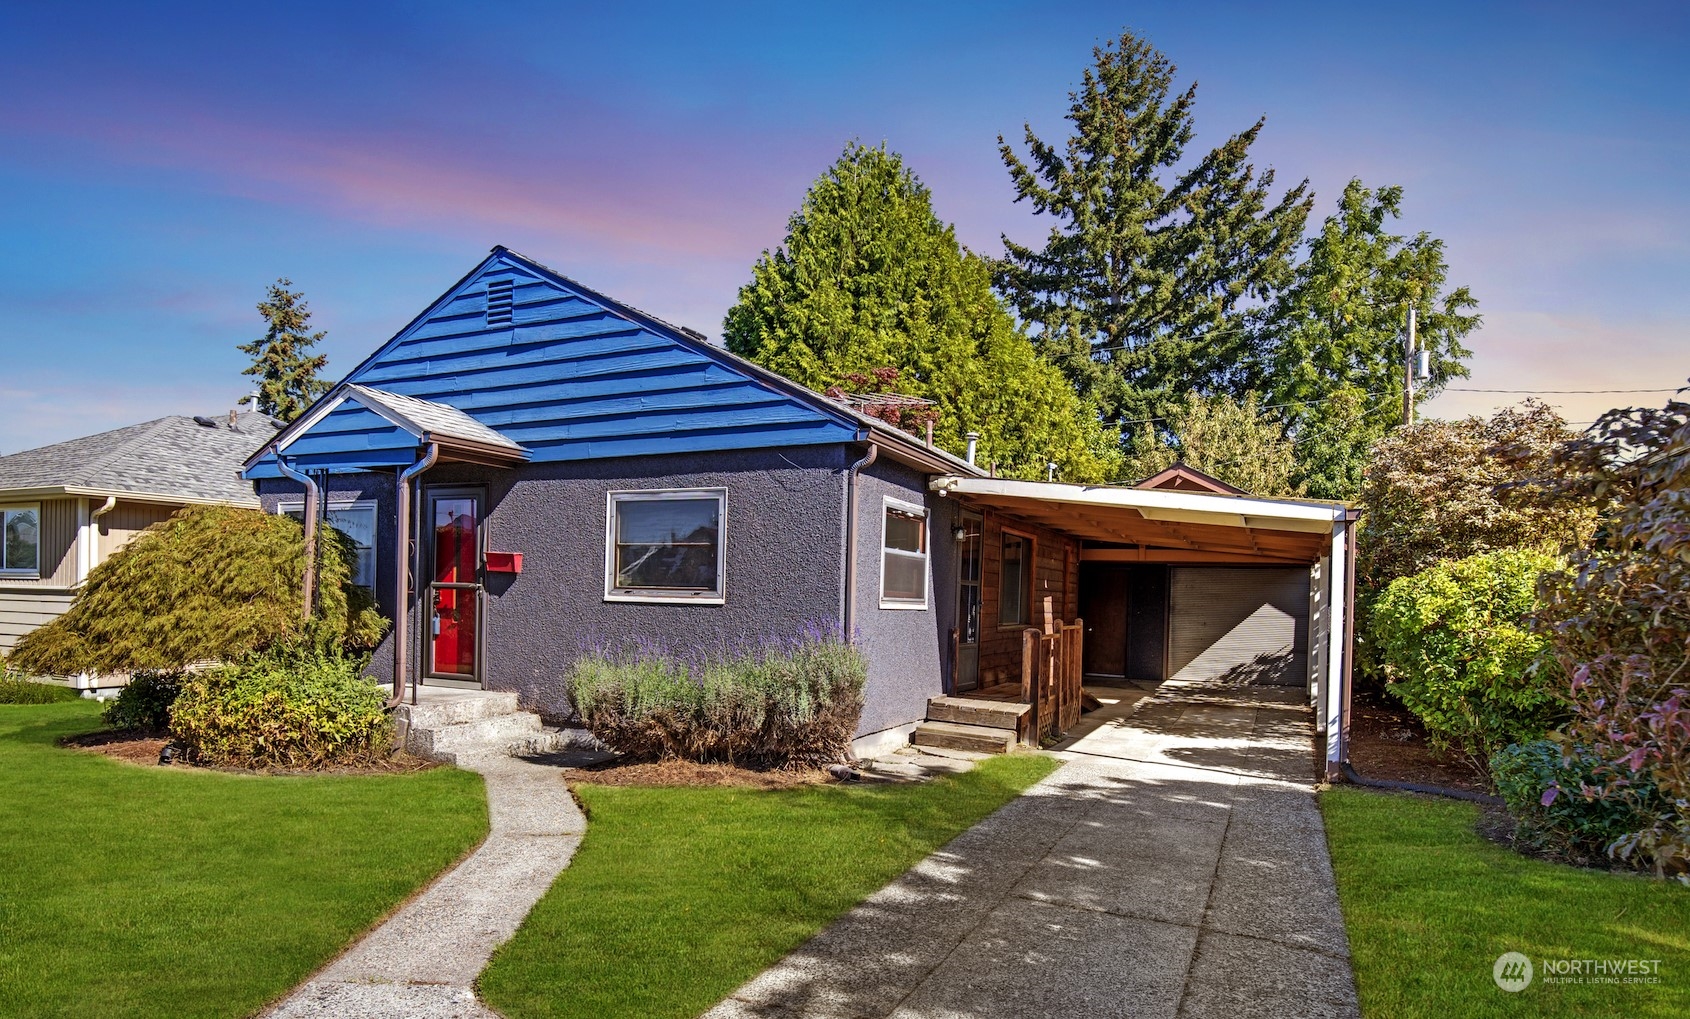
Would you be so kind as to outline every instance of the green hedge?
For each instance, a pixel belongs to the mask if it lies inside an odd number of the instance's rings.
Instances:
[[[366,659],[310,649],[274,649],[186,679],[171,711],[171,731],[201,762],[221,765],[299,769],[369,763],[390,753],[393,732],[391,718],[383,711],[384,691],[361,675]]]
[[[590,652],[575,663],[569,682],[571,697],[587,728],[612,747],[634,758],[677,758],[771,766],[807,766],[845,760],[862,711],[866,665],[858,650],[832,636],[813,632],[788,646],[764,646],[690,663],[656,648]]]
[[[1652,813],[1648,805],[1666,806],[1663,796],[1646,775],[1632,775],[1629,782],[1633,797],[1604,796],[1603,760],[1588,747],[1568,746],[1546,739],[1504,748],[1492,756],[1490,764],[1493,781],[1524,836],[1530,843],[1570,856],[1606,853],[1616,842],[1648,826]]]
[[[1435,747],[1462,752],[1481,769],[1501,747],[1541,738],[1565,713],[1561,673],[1553,667],[1536,667],[1545,659],[1546,641],[1530,629],[1527,617],[1537,606],[1536,591],[1539,575],[1560,565],[1555,557],[1536,550],[1502,550],[1445,563],[1391,583],[1373,607],[1369,629],[1385,666],[1388,689],[1423,722]]]
[[[0,704],[40,704],[55,703],[78,699],[78,692],[66,687],[35,681],[20,673],[0,670]]]
[[[171,709],[181,690],[183,674],[172,672],[144,672],[135,674],[103,711],[102,720],[108,725],[118,729],[154,731],[163,731],[169,727]]]

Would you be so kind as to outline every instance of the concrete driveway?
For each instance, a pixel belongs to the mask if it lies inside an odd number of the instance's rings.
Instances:
[[[1057,751],[1065,766],[869,899],[708,1013],[711,1019],[818,1017],[845,1019],[997,1019],[1001,1017],[1358,1017],[1352,973],[1321,820],[1314,800],[1311,716],[1298,691],[1169,683],[1135,706],[1130,694],[1092,714]]]

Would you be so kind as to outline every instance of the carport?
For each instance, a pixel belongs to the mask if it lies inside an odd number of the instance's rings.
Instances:
[[[1228,685],[1297,685],[1305,690],[1325,742],[1326,773],[1337,778],[1346,750],[1353,622],[1353,531],[1358,512],[1339,502],[1255,498],[1182,466],[1130,488],[953,476],[935,478],[931,487],[981,519],[976,531],[959,538],[981,545],[976,576],[959,578],[965,610],[955,633],[951,692],[989,696],[1010,686],[1002,677],[1036,673],[1018,650],[1035,644],[1017,640],[1010,668],[999,668],[993,632],[1020,635],[1008,622],[1010,608],[1025,600],[1035,609],[1020,623],[1064,642],[1083,632],[1083,645],[1061,646],[1051,653],[1083,658],[1083,672],[1097,679],[1200,679]],[[968,618],[969,584],[976,586],[972,619]],[[965,638],[977,634],[972,654]]]

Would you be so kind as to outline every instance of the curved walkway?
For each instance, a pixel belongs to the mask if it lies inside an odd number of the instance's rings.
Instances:
[[[1354,1017],[1359,1015],[1344,930],[1313,785],[1312,715],[1295,689],[1225,689],[1169,682],[1135,707],[1124,699],[1094,714],[1057,751],[1066,766],[870,898],[708,1013],[709,1019],[993,1019],[1015,1017]]]
[[[498,1019],[498,1014],[477,1002],[471,985],[497,947],[513,935],[523,919],[568,864],[585,834],[586,821],[568,790],[559,767],[499,754],[460,761],[460,766],[484,775],[488,794],[490,833],[480,848],[265,1014],[273,1019],[333,1016],[345,1019]]]

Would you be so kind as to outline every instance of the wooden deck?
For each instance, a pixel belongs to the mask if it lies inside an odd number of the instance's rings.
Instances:
[[[1022,685],[1018,682],[1004,683],[978,688],[973,690],[960,692],[958,696],[974,699],[1009,702],[1014,703],[1025,703],[1022,696]]]

